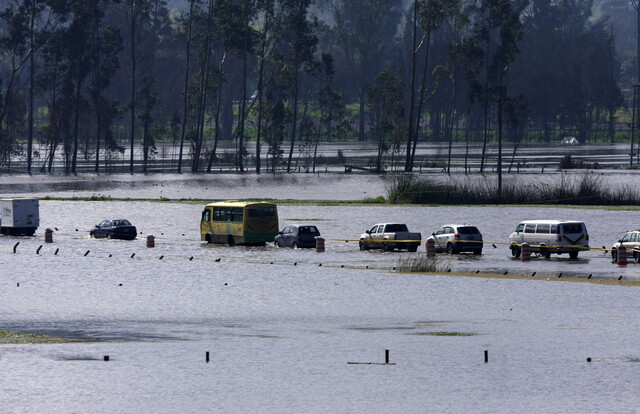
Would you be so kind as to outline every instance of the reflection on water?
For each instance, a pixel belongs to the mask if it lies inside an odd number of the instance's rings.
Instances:
[[[41,201],[41,228],[34,238],[0,237],[0,328],[95,339],[88,342],[46,345],[0,345],[0,384],[5,412],[255,412],[398,412],[424,412],[425,403],[432,412],[632,412],[639,406],[637,365],[627,362],[639,360],[640,321],[637,317],[637,287],[575,283],[552,283],[525,276],[531,274],[557,279],[557,274],[618,279],[636,279],[640,265],[615,266],[607,255],[597,251],[585,252],[575,262],[558,255],[525,263],[512,258],[504,242],[520,220],[542,218],[575,219],[586,222],[592,246],[611,245],[638,217],[638,212],[525,207],[280,206],[280,227],[307,221],[317,226],[327,240],[324,254],[310,249],[210,246],[199,241],[200,205],[174,203]],[[440,256],[456,271],[508,272],[524,276],[512,280],[394,273],[398,258],[410,253],[361,252],[353,239],[376,222],[401,221],[424,236],[446,223],[475,223],[489,243],[480,257],[470,255]],[[89,229],[106,217],[127,217],[142,233],[135,241],[89,239]],[[347,361],[383,362],[387,348],[394,366],[352,366]],[[43,244],[43,228],[56,228],[53,244]],[[156,248],[145,248],[146,234],[156,235]],[[484,350],[489,351],[489,362],[484,364]],[[17,254],[11,250],[18,240]]]

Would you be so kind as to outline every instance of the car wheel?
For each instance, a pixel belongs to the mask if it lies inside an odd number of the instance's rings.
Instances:
[[[409,252],[416,252],[418,248],[418,246],[410,246],[408,249]]]
[[[482,253],[482,249],[474,249],[473,252],[474,255],[481,255]]]
[[[516,245],[512,246],[511,247],[512,256],[515,258],[520,258],[521,253],[521,249],[520,246],[514,246]]]
[[[233,236],[232,235],[228,235],[228,240],[227,242],[228,246],[235,246],[235,241]]]
[[[368,250],[368,246],[367,246],[366,242],[362,241],[359,241],[359,247],[361,251],[365,251]]]
[[[634,251],[633,254],[633,258],[636,263],[639,263],[640,261],[640,252],[636,251]]]
[[[452,243],[448,243],[447,246],[447,253],[451,255],[456,253],[456,252],[455,248],[454,248]]]
[[[617,261],[617,249],[616,251],[615,249],[611,251],[612,260],[615,262]]]
[[[540,250],[540,256],[546,258],[544,259],[549,259],[551,255],[551,253],[547,248],[541,247]]]
[[[278,248],[279,247],[280,247],[277,240],[275,241],[274,242],[274,247]]]
[[[383,242],[382,249],[383,247],[383,251],[388,252],[393,250],[393,248],[391,248],[387,242]]]
[[[293,242],[291,247],[294,249],[298,249],[298,246],[296,242]]]
[[[578,255],[578,254],[577,250],[576,252],[569,252],[569,255],[570,259],[577,259]],[[635,253],[634,254],[635,256]]]
[[[109,232],[107,235],[107,239],[111,240],[113,238],[111,234]]]

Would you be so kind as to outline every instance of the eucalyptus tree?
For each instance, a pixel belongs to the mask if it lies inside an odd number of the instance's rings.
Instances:
[[[359,121],[358,136],[361,141],[365,140],[365,127],[367,94],[368,88],[379,73],[387,67],[393,56],[393,51],[396,46],[396,37],[403,13],[403,0],[323,0],[324,5],[330,13],[334,22],[333,29],[335,33],[336,43],[334,56],[338,67],[344,68],[340,76],[344,78],[343,83],[357,97],[359,105]]]
[[[292,76],[292,80],[290,92],[292,117],[291,121],[290,144],[287,165],[287,172],[291,171],[292,156],[295,144],[298,119],[298,105],[300,82],[300,70],[309,69],[316,51],[318,40],[315,30],[315,22],[309,19],[309,9],[314,0],[281,0],[279,10],[278,21],[280,33],[281,47],[286,58],[286,63]]]
[[[406,131],[406,121],[404,111],[403,98],[404,94],[405,84],[401,77],[393,75],[390,70],[385,70],[376,77],[373,83],[368,89],[368,102],[373,111],[375,119],[375,129],[378,135],[378,151],[376,161],[376,172],[383,172],[382,161],[382,157],[388,146],[387,137],[387,133],[392,132],[396,137],[403,135]]]
[[[0,33],[0,62],[4,63],[0,68],[0,121],[0,148],[2,152],[2,156],[6,162],[10,162],[11,156],[16,146],[15,139],[10,132],[9,116],[14,109],[12,104],[17,102],[16,98],[20,93],[17,88],[19,76],[30,56],[27,37],[29,32],[29,15],[19,8],[17,4],[10,2],[0,13],[0,23],[4,27]]]

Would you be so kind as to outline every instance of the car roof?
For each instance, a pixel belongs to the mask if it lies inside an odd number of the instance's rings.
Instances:
[[[476,225],[470,224],[444,224],[446,225],[442,225],[441,228],[444,227],[477,227]]]
[[[520,222],[520,224],[576,224],[578,223],[583,224],[585,223],[581,221],[569,220],[525,220]]]

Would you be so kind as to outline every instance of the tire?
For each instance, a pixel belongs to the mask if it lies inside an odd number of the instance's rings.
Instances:
[[[235,246],[235,241],[233,236],[232,235],[228,235],[228,238],[227,243],[229,247]]]
[[[612,260],[615,262],[617,262],[617,250],[615,249],[611,251]]]
[[[447,253],[451,255],[456,254],[457,252],[452,243],[448,243],[446,249]]]
[[[390,245],[386,242],[383,242],[382,247],[383,251],[388,252],[393,251],[393,248],[389,246]]]
[[[640,252],[636,251],[634,251],[633,254],[633,258],[636,263],[639,263],[640,261]]]
[[[361,251],[365,251],[370,249],[368,247],[366,243],[366,242],[362,241],[359,241],[359,247]]]
[[[408,249],[409,252],[416,252],[418,248],[418,246],[410,246]]]
[[[544,259],[549,259],[551,255],[551,253],[547,248],[541,247],[540,250],[540,256],[546,258]]]
[[[482,253],[482,249],[480,248],[478,249],[474,249],[473,252],[474,255],[481,255]]]
[[[298,246],[296,242],[293,242],[291,247],[293,248],[291,249],[298,249]]]
[[[108,233],[106,238],[110,240],[113,238],[111,234],[109,233]]]
[[[519,259],[521,254],[521,250],[520,246],[513,245],[511,248],[512,256],[517,259],[518,257]]]
[[[212,242],[212,236],[210,234],[206,234],[205,239],[206,243],[211,244]]]
[[[574,252],[569,252],[569,255],[570,259],[574,259],[574,260],[578,258],[578,253],[580,253],[576,251]],[[635,251],[634,253],[634,259],[635,257]]]
[[[277,241],[274,241],[274,247],[276,248],[280,247],[279,246]]]

